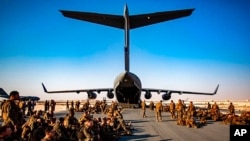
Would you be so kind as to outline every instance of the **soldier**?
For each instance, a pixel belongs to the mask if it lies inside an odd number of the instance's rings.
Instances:
[[[120,114],[120,109],[116,110],[114,112],[114,118],[116,118],[118,122],[118,124],[116,128],[115,127],[114,131],[119,131],[120,128],[122,128],[126,135],[131,135],[131,131],[127,129],[126,124],[121,113]]]
[[[0,114],[1,118],[3,114],[3,106],[6,101],[7,100],[3,100],[1,103],[0,107],[1,111],[1,116]]]
[[[219,117],[220,112],[219,107],[216,103],[215,101],[214,104],[213,103],[211,111],[212,117],[212,118],[215,122],[216,121],[220,118]]]
[[[184,110],[183,105],[183,104],[181,100],[179,99],[177,104],[176,107],[177,112],[177,116],[178,120],[180,118],[182,118],[183,112],[183,108]]]
[[[182,100],[183,108],[183,114],[185,112],[187,107],[184,101],[185,100]]]
[[[154,110],[154,103],[155,102],[151,101],[150,102],[149,108],[152,110]]]
[[[28,110],[27,115],[27,116],[31,116],[32,114],[32,106],[31,99],[29,99],[27,103]]]
[[[142,101],[141,105],[142,109],[142,117],[145,118],[146,118],[146,105],[145,101],[146,100]]]
[[[3,106],[3,125],[5,125],[9,124],[13,127],[17,125],[22,124],[22,122],[21,124],[22,119],[20,119],[20,110],[18,106],[15,102],[15,100],[19,100],[19,92],[17,91],[12,91],[10,94],[9,100],[6,101]]]
[[[45,137],[40,141],[56,141],[56,134],[55,133],[57,132],[54,131],[52,126],[48,126],[47,128],[46,126],[45,133]]]
[[[79,124],[77,118],[74,117],[74,110],[72,107],[69,111],[69,114],[65,117],[64,122],[65,129],[66,128],[71,129],[75,126],[79,126],[77,125]]]
[[[195,106],[194,106],[192,101],[191,100],[187,110],[188,114],[192,117],[191,118],[195,116],[195,112],[196,112]]]
[[[169,106],[169,109],[171,114],[171,118],[174,119],[175,117],[175,104],[172,99]]]
[[[12,131],[11,127],[5,125],[1,127],[0,128],[0,141],[7,141],[12,139],[10,138],[13,131]]]
[[[74,101],[72,99],[71,104],[71,108],[74,108]]]
[[[157,103],[155,107],[155,111],[156,119],[157,122],[162,121],[162,114],[161,116],[162,108],[163,108],[162,101],[161,101]]]
[[[53,100],[51,100],[50,103],[50,107],[51,107],[50,111],[53,117],[54,115],[55,108],[56,102]]]
[[[85,121],[91,120],[91,117],[88,112],[83,112],[82,116],[79,118],[79,121],[80,125],[84,125]]]
[[[113,117],[113,113],[114,111],[112,107],[110,107],[108,108],[107,117],[109,118]]]
[[[101,139],[100,138],[100,136],[94,134],[94,132],[92,128],[93,128],[93,121],[86,121],[84,124],[84,129],[83,127],[81,132],[83,132],[83,137],[84,135],[85,139],[80,139],[80,141],[93,141]]]
[[[235,109],[233,104],[232,103],[231,101],[230,104],[228,108],[229,112],[229,114],[234,114],[235,113]]]
[[[198,128],[197,123],[196,123],[194,118],[192,117],[187,117],[186,121],[186,125],[189,129],[191,127],[194,128]]]
[[[59,118],[59,119],[53,127],[53,128],[55,131],[58,137],[58,140],[64,141],[69,140],[69,136],[67,131],[63,124],[64,120],[64,118],[63,117]]]
[[[66,110],[69,110],[69,101],[67,99],[66,106]]]
[[[25,112],[26,104],[24,100],[20,100],[18,104],[19,105],[19,109],[20,109],[23,116],[25,116]]]
[[[211,109],[211,105],[208,101],[207,106],[207,110],[210,110]]]

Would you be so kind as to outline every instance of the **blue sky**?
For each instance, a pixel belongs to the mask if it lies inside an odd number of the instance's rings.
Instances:
[[[43,81],[49,90],[57,90],[91,88],[101,88],[112,87],[115,77],[124,70],[124,31],[118,29],[63,17],[59,9],[122,15],[125,3],[127,3],[130,15],[182,9],[196,8],[191,16],[136,29],[130,31],[130,70],[141,79],[143,87],[204,92],[213,92],[216,86],[220,84],[219,90],[216,96],[188,95],[172,95],[173,99],[216,100],[225,100],[229,99],[238,100],[250,99],[250,42],[249,37],[250,29],[249,10],[250,2],[246,0],[188,0],[168,0],[145,0],[141,2],[135,2],[131,0],[108,0],[104,1],[98,0],[84,0],[78,1],[56,0],[52,1],[46,0],[31,0],[17,1],[0,1],[0,69],[0,87],[4,88],[8,93],[13,90],[18,90],[21,95],[35,95],[43,99],[54,99],[58,100],[73,99],[86,99],[86,94],[60,94],[48,95],[43,92],[41,84]],[[157,100],[161,97],[156,94],[153,100]],[[106,95],[99,95],[99,98]]]

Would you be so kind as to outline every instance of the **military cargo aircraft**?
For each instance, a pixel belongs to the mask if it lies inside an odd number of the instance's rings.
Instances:
[[[39,97],[35,96],[19,96],[21,100],[25,101],[30,100],[38,101],[41,99]],[[9,95],[5,92],[3,88],[0,88],[0,98],[5,99],[9,99]]]
[[[125,4],[123,17],[122,15],[101,14],[97,13],[83,12],[60,10],[61,13],[66,17],[95,23],[113,27],[123,29],[125,33],[125,44],[124,48],[125,58],[125,71],[118,75],[114,81],[113,88],[108,88],[86,89],[71,90],[49,91],[47,90],[43,83],[42,84],[43,88],[46,93],[68,93],[77,92],[75,93],[86,92],[89,99],[94,99],[97,97],[97,93],[103,92],[107,92],[107,97],[111,99],[114,98],[114,94],[118,102],[121,103],[136,104],[140,103],[141,93],[144,92],[145,99],[150,99],[152,96],[151,92],[158,92],[158,94],[162,94],[162,100],[168,100],[171,98],[171,94],[175,93],[180,94],[193,94],[208,95],[212,95],[216,94],[218,89],[219,85],[218,85],[213,93],[208,93],[187,91],[160,89],[143,88],[140,79],[136,75],[130,72],[129,57],[129,33],[130,29],[133,29],[161,22],[175,19],[191,15],[194,9],[188,9],[172,11],[159,12],[146,14],[134,15],[130,16],[127,5]]]

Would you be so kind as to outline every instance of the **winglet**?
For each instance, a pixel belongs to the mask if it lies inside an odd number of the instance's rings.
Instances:
[[[48,92],[44,84],[42,82],[42,84],[44,91],[44,92],[48,93]]]
[[[216,94],[218,90],[219,86],[219,84],[218,84],[213,94]]]

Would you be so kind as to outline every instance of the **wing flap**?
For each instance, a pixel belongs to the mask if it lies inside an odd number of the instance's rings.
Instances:
[[[149,14],[145,14],[137,15],[130,16],[130,29],[136,28],[153,24],[161,22],[175,19],[188,16],[191,15],[194,9],[187,9],[183,10],[178,10],[172,11],[158,12]]]
[[[124,27],[124,20],[123,16],[113,15],[107,14],[103,14],[87,12],[80,12],[74,11],[60,10],[61,13],[66,17],[67,17],[80,20],[91,22],[108,26],[110,26],[123,29]]]
[[[215,95],[217,93],[219,86],[218,84],[214,92],[210,93],[198,92],[186,91],[174,90],[160,89],[143,88],[142,91],[156,92],[161,93],[161,92],[170,94],[174,93],[181,94],[190,94],[205,95]]]
[[[104,88],[90,89],[85,89],[71,90],[66,90],[52,91],[48,91],[43,83],[42,84],[43,88],[45,93],[77,93],[77,94],[81,92],[98,92],[98,93],[102,91],[107,91],[105,92],[112,91],[113,91],[113,88]]]

